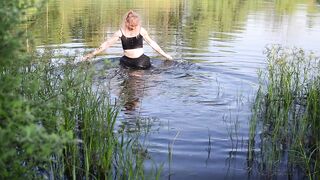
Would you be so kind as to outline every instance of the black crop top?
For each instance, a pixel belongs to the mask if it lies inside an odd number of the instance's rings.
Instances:
[[[124,33],[123,35],[121,28],[120,30],[122,34],[121,38],[122,46],[124,50],[133,49],[142,48],[143,46],[143,36],[139,33],[137,36],[133,37],[128,37],[124,36]]]

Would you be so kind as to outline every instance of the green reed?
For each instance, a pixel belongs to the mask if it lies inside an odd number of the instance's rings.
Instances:
[[[319,164],[320,156],[319,145],[320,139],[319,126],[320,114],[319,110],[320,106],[320,86],[319,82],[320,76],[319,72],[320,68],[320,60],[311,53],[307,54],[305,51],[296,48],[290,49],[279,46],[273,46],[266,49],[267,61],[267,73],[259,73],[260,85],[253,108],[252,119],[251,117],[248,150],[248,159],[250,163],[257,159],[260,165],[260,170],[269,175],[273,176],[280,166],[285,161],[289,175],[295,169],[299,168],[303,169],[309,179],[316,179],[319,175]],[[262,130],[260,153],[254,153],[256,133],[258,128]],[[284,156],[287,156],[284,161]]]
[[[48,156],[49,162],[48,168],[43,169],[44,175],[58,179],[66,178],[71,179],[144,179],[145,174],[144,169],[145,152],[147,152],[139,140],[139,132],[135,133],[128,133],[121,129],[117,131],[115,125],[118,115],[120,107],[116,102],[111,102],[108,93],[101,90],[93,90],[93,80],[96,72],[92,65],[84,63],[74,64],[72,58],[64,59],[66,64],[58,66],[51,62],[53,55],[49,49],[44,54],[35,57],[38,63],[31,65],[24,69],[23,84],[22,82],[21,91],[24,96],[32,102],[33,106],[38,106],[43,108],[36,108],[36,113],[41,120],[39,121],[49,132],[61,135],[67,133],[69,136],[68,141],[64,140],[65,144],[60,153],[54,153]],[[150,177],[154,176],[159,177],[159,172],[155,171]]]
[[[58,57],[54,53],[55,49],[45,48],[42,53],[37,55],[35,46],[29,38],[27,50],[25,46],[27,36],[19,28],[23,21],[21,20],[26,11],[36,5],[34,1],[24,1],[15,0],[11,1],[0,1],[1,26],[0,33],[2,40],[0,44],[0,122],[0,179],[19,179],[23,178],[30,179],[144,179],[145,175],[144,168],[144,162],[147,152],[138,139],[139,135],[134,136],[121,130],[117,132],[115,124],[118,118],[119,106],[110,100],[106,92],[95,90],[93,80],[96,73],[92,66],[85,63],[75,64],[72,58],[63,56]],[[52,60],[59,60],[65,64],[59,65]],[[159,178],[159,171],[154,176]]]

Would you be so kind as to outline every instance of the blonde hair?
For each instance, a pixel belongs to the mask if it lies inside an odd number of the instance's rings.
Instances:
[[[124,16],[122,24],[122,29],[127,29],[129,25],[137,26],[141,26],[141,20],[140,15],[132,10],[131,10],[127,12]]]

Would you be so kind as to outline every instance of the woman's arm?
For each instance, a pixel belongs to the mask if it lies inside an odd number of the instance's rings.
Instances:
[[[115,43],[117,41],[121,35],[121,33],[119,29],[118,31],[114,33],[112,37],[103,43],[96,49],[92,52],[88,54],[81,59],[86,60],[92,59],[91,58],[105,50]]]
[[[141,27],[141,28],[140,32],[146,42],[155,50],[167,59],[169,60],[173,60],[173,58],[162,50],[158,44],[150,38],[150,37],[145,29]]]

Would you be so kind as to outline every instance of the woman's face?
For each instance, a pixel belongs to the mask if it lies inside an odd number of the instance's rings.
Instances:
[[[131,25],[127,26],[128,28],[128,30],[132,31],[136,30],[137,26],[138,25]]]
[[[127,21],[126,25],[128,29],[128,30],[132,31],[136,30],[136,29],[138,26],[138,19],[134,18],[130,18],[132,19],[129,19],[129,21]]]

